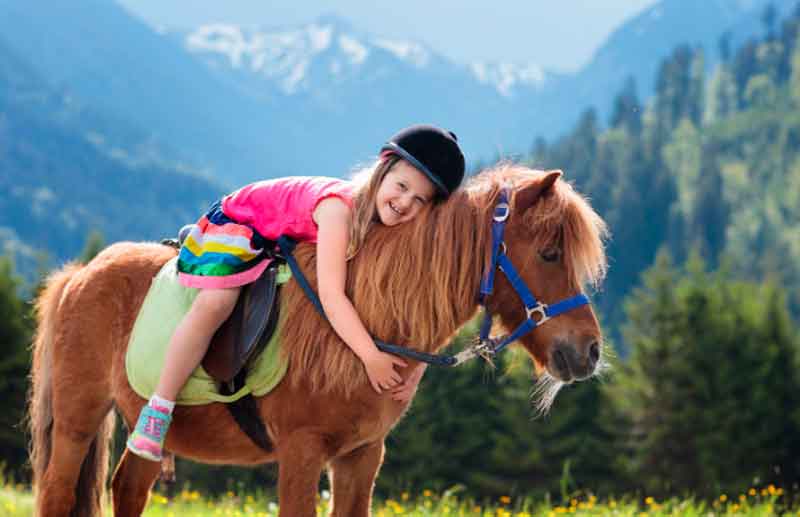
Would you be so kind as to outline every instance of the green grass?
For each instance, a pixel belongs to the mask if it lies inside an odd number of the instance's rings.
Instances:
[[[453,493],[435,494],[427,490],[416,497],[404,492],[399,498],[376,502],[373,507],[373,517],[411,516],[416,517],[448,516],[481,517],[557,517],[561,515],[583,517],[596,516],[645,517],[709,517],[735,515],[754,517],[783,516],[800,517],[800,506],[789,507],[782,489],[770,486],[762,489],[751,489],[747,494],[721,495],[712,503],[675,498],[660,502],[648,496],[642,500],[631,497],[612,498],[600,500],[593,496],[575,498],[562,505],[551,504],[541,501],[503,497],[496,501],[485,503],[477,503],[468,497],[459,497]],[[278,508],[276,500],[266,496],[240,495],[230,492],[218,498],[208,499],[196,491],[184,490],[170,500],[160,493],[154,493],[144,513],[145,517],[175,517],[248,516],[277,517]],[[6,484],[0,488],[0,515],[11,517],[27,517],[33,514],[33,498],[28,486]],[[318,515],[325,515],[328,508],[328,493],[324,491],[318,499]],[[111,510],[107,509],[107,515],[111,516]]]

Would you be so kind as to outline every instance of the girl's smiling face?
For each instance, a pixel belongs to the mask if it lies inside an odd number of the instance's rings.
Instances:
[[[424,174],[404,160],[400,160],[385,175],[379,187],[375,198],[377,214],[381,222],[387,226],[394,226],[411,220],[419,213],[422,208],[432,200],[435,194],[435,188],[433,184]]]

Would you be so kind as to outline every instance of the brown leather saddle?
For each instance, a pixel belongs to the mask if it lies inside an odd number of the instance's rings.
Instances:
[[[210,376],[220,383],[231,383],[240,371],[263,350],[275,330],[278,317],[278,292],[277,277],[278,265],[274,259],[256,281],[243,287],[236,305],[232,313],[216,332],[202,361],[202,366]]]

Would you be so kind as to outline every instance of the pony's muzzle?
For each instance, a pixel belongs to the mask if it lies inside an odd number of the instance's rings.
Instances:
[[[564,341],[560,341],[552,348],[549,359],[552,374],[562,381],[567,382],[585,379],[593,375],[600,358],[600,345],[597,339],[593,337],[589,337],[581,344]]]

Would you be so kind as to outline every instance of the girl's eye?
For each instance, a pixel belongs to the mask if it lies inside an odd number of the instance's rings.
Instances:
[[[407,190],[407,186],[403,183],[398,183],[398,185],[401,191],[405,191]]]
[[[539,254],[542,259],[546,262],[555,262],[559,260],[560,256],[560,250],[557,248],[548,248],[541,250]]]

